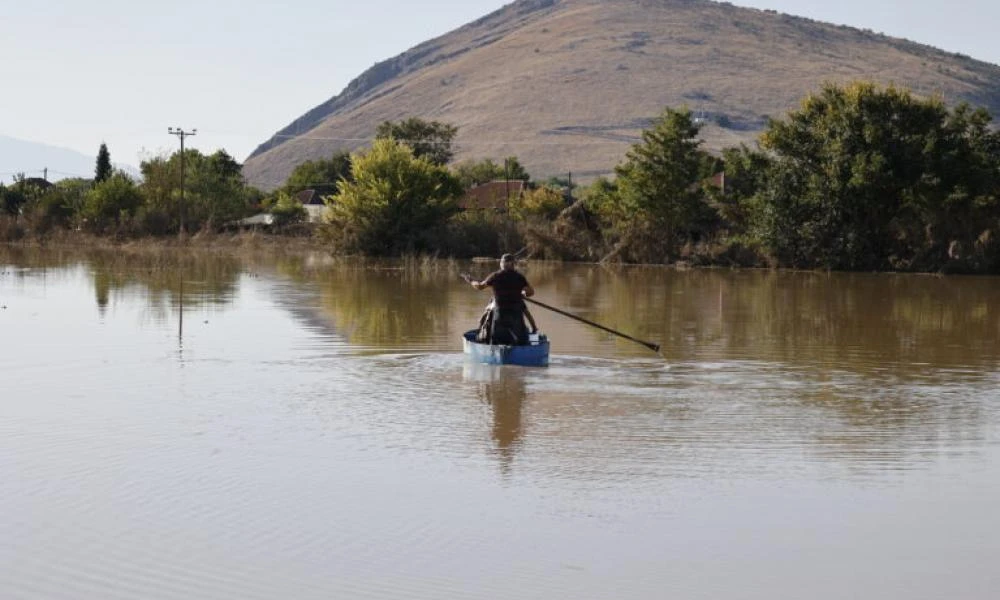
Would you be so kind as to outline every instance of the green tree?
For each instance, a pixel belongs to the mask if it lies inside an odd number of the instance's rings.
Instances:
[[[44,195],[46,190],[51,185],[43,180],[36,178],[27,178],[24,173],[18,173],[13,177],[14,182],[8,189],[0,185],[0,207],[9,214],[16,215],[22,212],[24,206],[37,200]]]
[[[0,207],[7,215],[15,215],[19,214],[22,205],[27,202],[27,198],[23,192],[15,186],[7,187],[0,183]]]
[[[415,157],[426,159],[433,164],[443,166],[450,162],[453,156],[452,143],[458,131],[457,126],[437,121],[425,121],[419,118],[413,117],[397,122],[386,121],[380,124],[376,131],[376,139],[391,138],[412,148]]]
[[[773,164],[766,181],[750,205],[755,234],[784,265],[856,270],[914,268],[944,261],[955,244],[971,246],[986,228],[996,226],[996,134],[988,130],[989,114],[961,105],[951,113],[940,99],[920,99],[896,87],[881,88],[871,83],[856,83],[845,87],[829,84],[804,100],[800,108],[781,121],[771,121],[761,139],[761,146],[773,156]]]
[[[108,179],[112,174],[112,166],[108,149],[106,144],[102,142],[100,146],[96,161],[94,182],[99,183]]]
[[[185,198],[187,205],[187,226],[194,230],[210,227],[214,228],[247,215],[249,211],[249,200],[248,189],[242,176],[242,167],[235,159],[223,150],[219,150],[211,155],[205,156],[194,150],[185,150],[186,185]]]
[[[502,176],[507,179],[513,180],[530,181],[531,177],[527,171],[516,156],[509,156],[504,159],[504,163],[502,169]]]
[[[454,166],[453,173],[457,177],[463,188],[467,189],[476,185],[489,182],[503,177],[503,168],[490,159],[484,159],[480,161],[466,160]]]
[[[579,183],[572,181],[571,175],[567,174],[567,176],[551,176],[544,181],[542,185],[553,188],[558,188],[567,190],[571,194],[579,187]]]
[[[708,194],[730,235],[746,235],[750,227],[750,210],[753,200],[759,192],[765,188],[774,164],[769,155],[741,144],[737,147],[724,149],[722,153],[722,168],[724,175],[723,189],[709,189]]]
[[[142,202],[142,195],[137,185],[127,174],[116,172],[106,180],[97,184],[86,194],[83,209],[81,214],[88,229],[95,232],[106,232],[112,228],[123,225],[126,220],[134,214]]]
[[[700,147],[701,142],[697,138],[700,126],[693,121],[690,111],[667,108],[642,135],[642,142],[634,145],[628,152],[624,163],[616,167],[617,187],[616,202],[607,208],[616,233],[619,237],[619,250],[631,259],[659,261],[676,255],[681,244],[691,241],[706,232],[714,213],[707,204],[702,180],[711,175],[712,162]]]
[[[328,204],[329,231],[336,250],[377,255],[397,255],[414,252],[435,251],[437,244],[435,235],[457,211],[456,198],[462,191],[457,179],[445,168],[415,156],[410,148],[391,139],[377,139],[369,152],[352,156],[352,181],[343,181],[338,192]]]
[[[247,186],[241,172],[241,165],[223,149],[206,156],[196,149],[184,149],[184,199],[187,229],[194,231],[207,227],[216,227],[247,215],[251,205],[258,198],[253,189]],[[180,224],[180,162],[181,156],[179,150],[168,158],[158,157],[142,162],[140,166],[143,176],[142,191],[146,202],[139,216],[148,232],[158,234],[178,231]]]
[[[83,208],[86,195],[93,185],[93,180],[82,178],[67,178],[50,185],[43,185],[35,184],[35,189],[23,207],[22,212],[27,218],[33,233],[44,233],[56,227],[68,227],[81,212]]]
[[[137,218],[144,232],[155,235],[163,235],[179,231],[180,224],[179,161],[172,161],[167,156],[157,156],[141,162],[143,204],[139,211]]]
[[[321,197],[331,196],[337,193],[339,184],[342,179],[351,180],[351,155],[347,152],[337,152],[329,159],[319,159],[302,163],[295,167],[280,191],[293,195],[303,190],[312,189]]]
[[[492,181],[508,179],[512,181],[518,180],[526,182],[530,180],[530,176],[521,164],[516,156],[511,156],[504,159],[503,163],[499,164],[488,158],[479,161],[467,160],[455,165],[453,169],[454,173],[464,188]]]
[[[278,226],[282,226],[305,221],[308,217],[308,213],[302,204],[293,197],[286,193],[282,192],[278,192],[276,196],[276,200],[269,210],[270,214],[274,215],[274,224]]]
[[[533,217],[537,217],[549,220],[553,219],[563,210],[567,207],[566,197],[561,190],[546,186],[542,186],[535,189],[525,191],[521,196],[512,201],[511,212],[515,218],[523,220]]]
[[[617,211],[618,199],[618,188],[616,182],[605,177],[600,177],[583,189],[581,195],[581,199],[587,209],[593,213],[604,218],[605,221],[610,221],[613,214]]]

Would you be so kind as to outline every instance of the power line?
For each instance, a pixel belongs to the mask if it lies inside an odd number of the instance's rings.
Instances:
[[[42,168],[43,169],[28,169],[6,172],[0,172],[0,177],[12,176],[19,175],[42,174],[46,173],[52,175],[57,175],[67,177],[87,179],[91,179],[93,178],[92,174],[84,174],[60,171],[59,170]]]
[[[54,170],[50,169],[49,172],[53,174],[66,176],[68,177],[87,178],[87,179],[91,178],[91,175],[86,175],[75,173],[71,173]]]
[[[399,142],[407,144],[437,144],[457,146],[470,145],[474,146],[519,145],[544,146],[551,145],[555,146],[588,144],[597,145],[608,145],[613,144],[617,145],[634,143],[642,139],[639,135],[634,136],[635,142],[626,140],[596,139],[580,140],[579,138],[592,136],[593,134],[575,133],[566,133],[546,134],[552,136],[577,138],[572,140],[568,139],[564,141],[498,140],[481,141],[456,139],[451,141],[433,140],[420,140],[392,138]],[[285,134],[276,134],[271,138],[296,139],[319,141],[364,142],[371,142],[378,138],[361,138],[318,136],[305,136]]]
[[[451,140],[429,139],[417,139],[394,137],[396,141],[407,144],[469,145],[474,146],[509,145],[577,145],[584,144],[605,145],[634,143],[641,140],[641,134],[615,133],[604,131],[591,132],[583,131],[556,131],[552,132],[541,132],[539,136],[549,137],[549,141],[528,140],[523,136],[516,139],[482,139],[464,138],[460,135]],[[269,139],[297,139],[317,141],[331,141],[361,143],[370,143],[379,138],[374,136],[364,137],[350,137],[315,135],[273,134]],[[258,136],[247,132],[227,130],[208,130],[202,129],[202,133],[208,135],[254,137]],[[609,135],[614,135],[621,139],[599,139]],[[564,141],[558,141],[550,138],[571,138]]]

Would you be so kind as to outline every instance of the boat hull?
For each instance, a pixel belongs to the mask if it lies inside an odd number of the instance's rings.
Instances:
[[[475,341],[476,330],[470,330],[463,335],[463,351],[467,358],[473,362],[485,364],[526,366],[541,367],[548,366],[549,358],[549,342],[543,334],[537,343],[530,345],[504,345],[479,343]]]

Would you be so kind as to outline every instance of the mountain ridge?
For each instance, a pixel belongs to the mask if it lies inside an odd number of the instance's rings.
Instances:
[[[520,0],[368,68],[340,92],[293,121],[262,144],[247,159],[244,172],[250,182],[268,190],[281,184],[297,163],[366,145],[380,122],[413,116],[450,122],[460,127],[455,145],[457,160],[517,155],[535,178],[571,172],[584,178],[610,172],[644,128],[665,106],[687,106],[705,121],[704,144],[710,151],[752,140],[770,117],[783,114],[826,81],[868,80],[906,87],[921,95],[942,94],[949,102],[966,101],[996,113],[1000,108],[1000,67],[914,42],[846,26],[704,0]]]
[[[321,123],[323,119],[394,77],[428,66],[469,51],[474,48],[461,49],[445,56],[434,56],[434,52],[441,47],[437,41],[464,30],[484,26],[505,13],[512,7],[523,5],[529,10],[521,10],[522,14],[550,7],[556,4],[558,0],[528,0],[508,5],[446,34],[421,43],[402,53],[377,63],[349,82],[341,92],[302,115],[255,149],[248,158],[255,156],[281,144],[284,137],[294,137],[296,132],[310,129]],[[432,57],[427,62],[421,60],[426,57]]]
[[[27,177],[44,177],[53,182],[68,178],[93,178],[96,166],[97,147],[92,157],[76,150],[44,143],[12,137],[0,134],[0,183],[11,184],[15,175],[23,174]],[[114,167],[125,172],[134,177],[140,177],[140,171],[131,165],[113,162]]]

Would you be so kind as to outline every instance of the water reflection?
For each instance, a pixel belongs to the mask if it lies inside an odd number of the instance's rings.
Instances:
[[[75,268],[83,268],[92,281],[95,301],[100,314],[104,315],[116,297],[130,300],[136,293],[143,295],[147,307],[159,321],[167,319],[171,309],[182,302],[193,308],[206,304],[224,305],[230,302],[236,294],[238,280],[245,268],[240,258],[203,252],[152,250],[130,252],[99,249],[88,250],[8,247],[0,250],[0,263],[20,266],[21,277],[31,277],[37,274],[68,272]]]
[[[1000,287],[996,278],[707,270],[681,271],[649,267],[616,268],[528,263],[524,267],[542,300],[628,334],[660,343],[667,361],[723,360],[759,360],[860,374],[878,379],[935,377],[945,371],[996,369],[1000,360]],[[78,265],[91,274],[96,304],[103,314],[117,297],[139,292],[155,318],[165,319],[181,301],[191,309],[207,303],[223,307],[236,296],[241,277],[264,272],[295,285],[303,293],[291,295],[298,311],[312,311],[311,320],[323,320],[352,343],[375,350],[426,349],[457,346],[459,333],[474,324],[487,297],[469,290],[456,276],[461,270],[488,271],[489,267],[444,261],[420,263],[330,260],[307,257],[244,258],[195,251],[138,253],[5,248],[0,260],[23,268],[10,276],[22,279]],[[553,340],[554,354],[649,356],[647,349],[539,308],[534,315]]]
[[[665,410],[688,410],[689,422],[759,441],[753,433],[716,420],[722,418],[774,419],[768,426],[824,453],[849,455],[894,448],[899,452],[987,438],[991,413],[983,405],[995,399],[1000,358],[1000,287],[997,278],[708,270],[684,271],[647,267],[618,268],[530,263],[523,265],[541,300],[618,330],[662,344],[665,363],[642,347],[541,309],[534,315],[553,341],[553,366],[534,390],[556,385],[545,396],[569,398],[594,418],[587,425],[632,416],[622,427],[633,432],[646,418],[655,423]],[[240,257],[193,251],[140,253],[7,248],[0,251],[0,263],[10,265],[0,283],[48,276],[54,282],[70,271],[88,276],[102,319],[115,301],[141,303],[154,322],[176,322],[179,348],[184,352],[185,312],[203,309],[231,310],[237,297],[255,294],[269,302],[267,309],[289,315],[314,335],[308,350],[335,362],[360,353],[453,356],[460,352],[459,334],[477,320],[486,296],[471,290],[457,278],[458,271],[486,272],[490,267],[449,262],[349,261],[304,256]],[[492,412],[491,437],[507,469],[522,444],[527,384],[522,369],[489,369],[462,373]],[[238,332],[254,344],[253,322]],[[637,369],[638,359],[656,365]],[[429,389],[441,383],[432,377]]]
[[[613,269],[568,267],[552,285],[540,287],[539,297],[557,299],[561,306],[593,320],[644,339],[659,341],[668,360],[688,360],[701,357],[776,360],[874,372],[887,368],[904,375],[927,365],[973,365],[996,366],[1000,345],[1000,288],[995,277],[946,278],[920,275],[803,273],[767,271],[680,271],[640,267]],[[628,342],[619,345],[628,351]]]
[[[320,281],[321,307],[353,343],[370,347],[386,346],[397,347],[411,341],[423,339],[445,329],[451,313],[451,295],[454,289],[442,284],[444,278],[440,275],[419,270],[409,270],[399,267],[386,267],[367,270],[342,270],[333,277],[323,277]]]
[[[506,475],[510,473],[513,460],[524,434],[522,414],[526,396],[526,370],[522,368],[478,364],[467,361],[463,366],[463,379],[476,385],[476,396],[490,408],[492,416],[491,431],[491,438],[494,444],[494,450],[499,459],[502,473]]]

